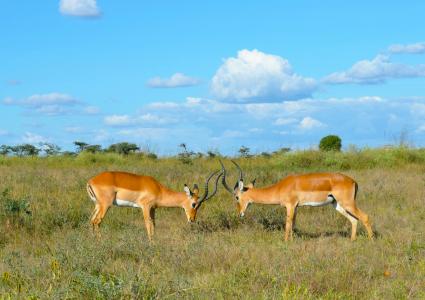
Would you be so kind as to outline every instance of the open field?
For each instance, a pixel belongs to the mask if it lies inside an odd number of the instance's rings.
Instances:
[[[0,212],[0,296],[6,299],[78,299],[178,299],[239,298],[274,299],[425,299],[425,150],[398,148],[386,150],[366,150],[340,153],[300,152],[238,160],[249,180],[257,177],[257,186],[270,185],[288,174],[315,171],[338,171],[353,177],[359,183],[358,204],[371,218],[377,239],[369,242],[361,223],[357,242],[349,241],[350,223],[330,206],[318,208],[299,208],[294,240],[286,244],[283,240],[284,208],[272,206],[250,206],[244,219],[239,219],[231,196],[220,185],[218,194],[202,206],[195,224],[188,225],[182,209],[157,209],[154,244],[148,243],[142,215],[139,209],[112,207],[101,225],[102,239],[96,240],[89,225],[89,218],[94,206],[86,194],[85,185],[88,178],[104,170],[121,170],[151,175],[170,188],[182,190],[184,183],[203,185],[206,175],[219,168],[217,159],[202,158],[194,159],[192,164],[184,164],[175,158],[154,159],[135,155],[127,157],[110,154],[83,154],[77,157],[18,158],[14,157],[0,157],[0,192],[9,189],[1,195]],[[230,172],[229,181],[233,185],[237,173],[225,159]]]

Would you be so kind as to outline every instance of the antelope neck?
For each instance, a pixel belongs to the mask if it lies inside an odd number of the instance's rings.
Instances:
[[[173,191],[169,189],[165,188],[163,188],[160,199],[158,201],[161,206],[166,207],[184,207],[183,203],[187,200],[187,196],[186,193]]]

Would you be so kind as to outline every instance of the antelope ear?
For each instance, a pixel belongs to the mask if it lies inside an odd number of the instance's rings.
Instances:
[[[243,191],[244,187],[243,181],[241,179],[238,184],[238,187],[240,191]]]
[[[184,186],[184,190],[187,196],[190,197],[191,196],[191,192],[188,186],[185,184]]]
[[[254,188],[255,183],[256,179],[254,179],[251,183],[247,185],[247,188],[252,189],[250,188]]]
[[[193,191],[194,194],[198,195],[199,193],[199,188],[197,184],[194,184]]]

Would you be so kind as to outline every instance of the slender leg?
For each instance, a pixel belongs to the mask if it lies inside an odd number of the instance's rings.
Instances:
[[[295,212],[295,206],[289,204],[286,206],[287,212],[286,220],[285,233],[285,241],[287,241],[290,239],[292,239],[293,235],[292,231],[293,223]]]
[[[351,223],[352,225],[351,239],[353,242],[356,238],[357,232],[357,226],[358,220],[352,216],[341,206],[335,201],[333,204],[333,205],[337,211],[347,218]]]
[[[99,228],[99,226],[106,214],[109,208],[109,206],[99,204],[99,206],[97,210],[97,213],[93,216],[92,220],[91,224],[92,223],[94,230],[98,236],[99,237],[100,237]]]
[[[91,218],[91,222],[94,232],[98,235],[96,236],[100,237],[99,230],[99,226],[106,214],[109,208],[112,204],[115,197],[115,193],[107,190],[102,190],[102,189],[95,186],[91,187],[93,188],[97,200],[96,205]]]
[[[349,211],[362,222],[366,229],[367,230],[369,239],[373,239],[374,236],[368,215],[361,210],[355,206],[354,205],[352,212],[350,209]]]
[[[150,242],[152,242],[152,238],[154,229],[154,223],[152,218],[152,214],[151,212],[152,208],[148,206],[144,206],[142,207],[143,211],[144,219],[147,232],[148,236]]]
[[[95,230],[95,226],[94,221],[99,211],[99,205],[100,204],[96,203],[94,210],[91,216],[91,221],[90,221],[92,225],[93,230]]]

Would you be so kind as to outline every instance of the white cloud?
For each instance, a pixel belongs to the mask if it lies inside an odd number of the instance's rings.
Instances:
[[[300,129],[307,130],[309,130],[322,127],[325,126],[323,123],[317,120],[310,117],[306,117],[302,119],[299,125]]]
[[[221,137],[224,138],[238,138],[246,136],[246,133],[242,132],[243,131],[233,130],[225,130],[222,135]]]
[[[280,126],[281,125],[286,125],[296,122],[297,120],[293,118],[278,118],[278,120],[277,118],[273,124],[276,125]]]
[[[176,122],[176,119],[167,116],[161,117],[157,115],[150,113],[147,113],[139,115],[134,116],[126,115],[112,115],[104,117],[104,123],[109,126],[119,126],[123,127],[128,126],[133,126],[147,123],[156,124],[167,124]]]
[[[251,51],[245,49],[238,52],[237,57],[228,58],[217,71],[212,79],[211,86],[211,91],[218,99],[225,100],[232,102],[273,102],[287,100],[294,100],[309,97],[317,88],[316,81],[311,78],[301,77],[293,72],[288,60],[278,56],[264,53],[255,49]]]
[[[399,64],[391,62],[389,56],[383,55],[377,55],[373,60],[363,60],[356,63],[347,71],[333,73],[324,78],[323,82],[333,84],[355,83],[356,84],[369,84],[384,83],[387,79],[394,78],[400,78],[421,77],[425,76],[425,64],[412,66],[403,64]]]
[[[98,114],[100,112],[100,108],[95,106],[86,106],[83,110],[86,114],[93,115]]]
[[[148,81],[147,85],[152,88],[172,88],[183,87],[194,86],[200,84],[200,80],[199,79],[187,76],[181,73],[175,73],[169,78],[164,78],[156,77],[152,78]]]
[[[169,129],[165,128],[138,128],[134,129],[127,129],[119,131],[118,134],[121,135],[135,137],[147,139],[161,139],[166,138],[169,132]]]
[[[35,144],[46,142],[50,141],[49,140],[49,139],[40,135],[29,132],[26,132],[22,138],[22,139],[24,143]]]
[[[122,126],[131,125],[133,121],[130,117],[129,115],[109,115],[111,116],[107,116],[104,118],[104,122],[106,125],[113,126]]]
[[[425,42],[419,42],[421,43],[407,44],[406,45],[400,44],[396,44],[389,46],[388,51],[389,52],[393,54],[407,53],[410,54],[418,54],[425,53]]]
[[[96,0],[61,0],[59,5],[59,9],[62,14],[66,15],[82,17],[100,17],[101,13],[97,5]]]
[[[16,99],[9,97],[3,99],[2,103],[5,105],[12,105],[21,107],[28,111],[48,116],[54,116],[70,114],[84,114],[93,115],[99,113],[99,108],[94,106],[87,106],[83,107],[83,102],[70,95],[61,93],[53,92],[54,93],[38,94],[32,95],[23,99]]]

